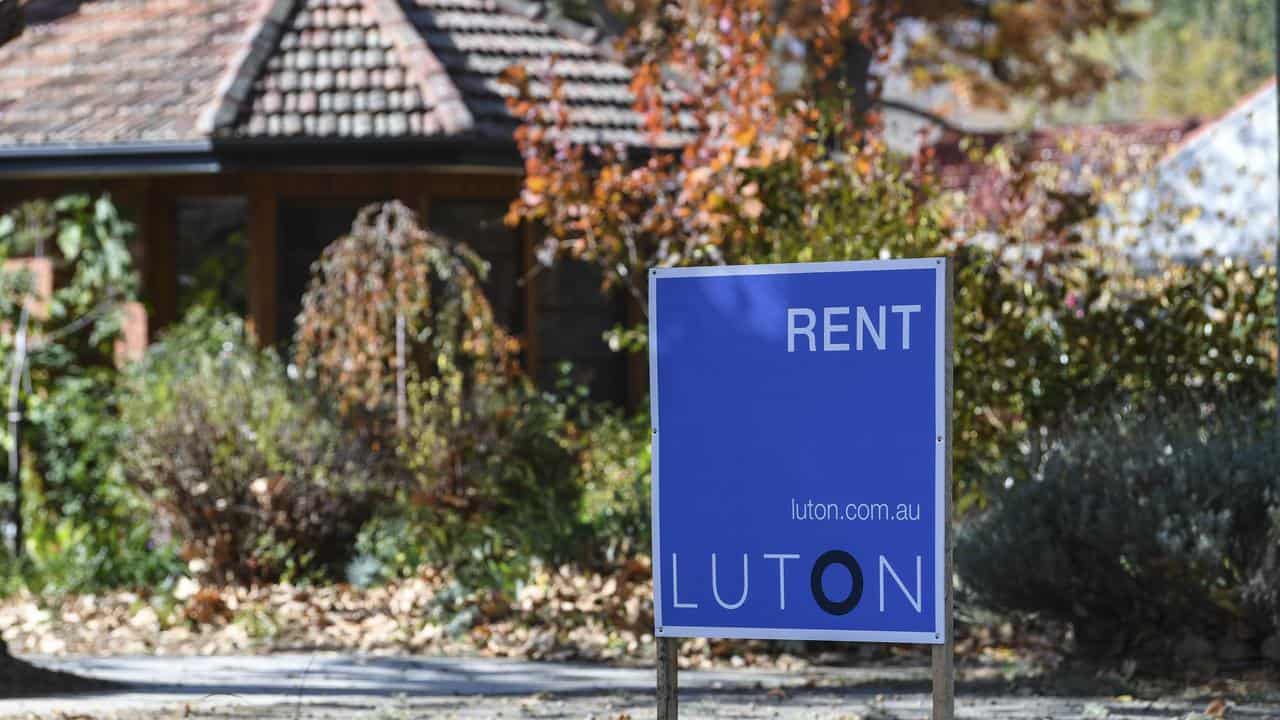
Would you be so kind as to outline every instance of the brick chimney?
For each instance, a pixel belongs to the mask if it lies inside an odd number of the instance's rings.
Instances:
[[[23,28],[23,12],[21,6],[21,0],[0,0],[0,46],[20,34]]]

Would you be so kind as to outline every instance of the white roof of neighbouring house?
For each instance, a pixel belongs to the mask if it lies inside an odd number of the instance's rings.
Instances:
[[[1277,124],[1276,85],[1274,79],[1246,97],[1218,120],[1205,124],[1172,149],[1150,172],[1147,183],[1127,198],[1126,206],[1104,208],[1102,237],[1126,246],[1130,255],[1142,261],[1157,257],[1186,261],[1209,255],[1259,261],[1274,257],[1280,234],[1280,130]]]

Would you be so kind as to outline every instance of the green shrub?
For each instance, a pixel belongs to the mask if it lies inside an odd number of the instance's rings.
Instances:
[[[47,597],[55,597],[71,593],[95,592],[105,588],[132,588],[153,587],[185,572],[176,547],[167,542],[157,543],[153,535],[153,524],[148,521],[150,509],[143,501],[132,497],[128,502],[118,506],[112,516],[98,523],[87,522],[74,518],[59,518],[42,515],[28,525],[27,551],[20,583],[31,591]]]
[[[650,496],[651,440],[649,415],[647,411],[629,415],[616,411],[608,411],[600,414],[583,432],[577,470],[583,494],[583,522],[590,529],[596,548],[610,561],[637,554],[647,554],[651,547],[651,507]]]
[[[485,391],[486,401],[468,405],[468,432],[477,442],[465,445],[459,454],[448,454],[432,433],[442,405],[417,405],[416,443],[409,452],[419,458],[410,464],[417,472],[417,491],[404,493],[394,512],[383,512],[363,527],[357,543],[359,555],[347,570],[352,584],[365,585],[413,573],[424,564],[453,569],[465,586],[510,588],[527,577],[533,563],[610,564],[629,556],[648,553],[650,545],[650,479],[649,422],[647,413],[631,414],[586,402],[584,389],[561,384],[561,394],[537,393],[525,385]],[[440,469],[429,470],[428,458],[452,457],[467,482],[457,485],[458,494],[450,494],[448,485],[431,484]]]
[[[119,418],[113,351],[121,329],[121,305],[136,298],[137,279],[131,267],[128,245],[134,227],[120,216],[108,196],[67,195],[52,201],[31,201],[0,217],[0,300],[0,313],[8,330],[0,334],[3,377],[9,379],[17,357],[15,332],[24,306],[31,310],[26,373],[17,401],[24,412],[22,501],[25,538],[22,567],[13,571],[33,591],[49,594],[106,587],[151,585],[176,572],[177,562],[171,547],[153,545],[140,498],[125,483],[120,463],[124,429]],[[51,263],[54,285],[46,303],[33,304],[34,277],[25,263],[35,258]],[[0,499],[5,507],[16,499],[6,483]],[[7,382],[2,402],[9,399]]]
[[[966,503],[985,498],[989,479],[1003,480],[1010,471],[1007,458],[1020,455],[1027,464],[1040,454],[1043,433],[1068,424],[1078,408],[1098,408],[1114,404],[1116,397],[1129,397],[1142,404],[1174,402],[1192,391],[1205,400],[1262,397],[1274,387],[1275,275],[1273,268],[1243,269],[1227,261],[1190,266],[1170,266],[1155,274],[1140,276],[1086,254],[1056,269],[1058,279],[1023,277],[984,254],[970,249],[958,255],[955,320],[955,469]],[[1014,468],[1014,478],[1026,478]]]
[[[33,200],[0,217],[0,260],[48,259],[52,264],[55,285],[45,313],[32,313],[32,371],[41,368],[67,371],[78,367],[111,366],[113,345],[121,326],[120,304],[137,298],[138,278],[131,265],[128,243],[135,228],[119,214],[108,195],[91,199],[90,195],[66,195],[53,201]],[[26,270],[19,266],[0,269],[0,311],[9,321],[16,319],[23,297],[28,297],[33,288]],[[13,332],[2,333],[6,352],[13,346]]]
[[[388,489],[388,461],[353,434],[345,430],[308,388],[290,380],[275,352],[258,350],[237,317],[208,317],[197,310],[155,344],[129,374],[123,410],[131,450],[125,458],[129,478],[153,498],[187,559],[203,561],[210,576],[219,581],[255,582],[341,569],[351,554],[358,529],[370,515],[377,496]]]
[[[346,580],[356,587],[367,587],[379,584],[388,580],[414,576],[428,561],[427,549],[424,544],[419,524],[415,519],[406,494],[402,492],[385,504],[361,528],[355,541],[355,555],[346,568]]]
[[[83,374],[59,376],[48,381],[44,393],[29,398],[28,433],[29,459],[25,493],[27,584],[34,591],[56,594],[108,587],[137,587],[151,585],[182,570],[174,547],[153,542],[151,524],[138,519],[150,517],[144,498],[126,482],[119,450],[127,446],[125,428],[119,416],[115,371],[95,367]]]
[[[558,563],[586,559],[590,552],[580,517],[581,496],[571,438],[567,435],[570,405],[550,393],[539,392],[524,378],[479,383],[464,389],[435,376],[414,385],[410,393],[411,420],[402,441],[402,453],[415,481],[408,498],[415,529],[428,563],[452,569],[466,586],[510,587],[527,576],[532,562]]]
[[[965,585],[985,605],[999,611],[1033,612],[1074,625],[1080,649],[1090,653],[1122,651],[1170,657],[1177,641],[1188,635],[1215,639],[1230,636],[1249,644],[1276,630],[1280,616],[1275,592],[1280,579],[1274,542],[1280,534],[1280,450],[1272,419],[1260,413],[1238,413],[1232,406],[1158,403],[1152,406],[1124,405],[1109,411],[1081,415],[1071,429],[1049,439],[1027,482],[1011,480],[990,511],[965,525],[957,543],[956,560]]]
[[[510,588],[527,577],[533,564],[571,562],[597,565],[648,551],[650,541],[648,413],[632,415],[587,401],[587,389],[562,381],[557,393],[539,392],[523,381],[502,386],[485,385],[458,410],[456,404],[422,401],[419,393],[431,391],[426,384],[415,389],[414,419],[409,436],[416,439],[403,447],[415,476],[414,490],[403,492],[398,502],[366,524],[357,540],[358,556],[348,568],[348,580],[361,586],[412,574],[425,564],[452,569],[466,587]],[[460,445],[438,435],[441,425],[466,429],[467,442]],[[442,468],[442,457],[453,467]]]

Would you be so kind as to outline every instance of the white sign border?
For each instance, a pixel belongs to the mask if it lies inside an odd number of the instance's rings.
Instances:
[[[673,268],[650,269],[648,286],[649,360],[651,435],[652,572],[654,597],[655,637],[822,640],[852,642],[941,645],[946,643],[945,606],[946,525],[950,514],[946,504],[948,429],[946,414],[948,386],[946,380],[947,258],[928,258]],[[678,278],[826,273],[933,269],[935,273],[935,425],[938,434],[935,446],[935,632],[915,632],[816,629],[667,626],[662,622],[662,558],[660,544],[659,478],[660,436],[658,424],[657,303],[658,280]]]

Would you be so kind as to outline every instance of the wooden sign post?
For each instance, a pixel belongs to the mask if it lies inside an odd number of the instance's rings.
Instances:
[[[679,638],[656,638],[657,650],[657,720],[675,720],[678,716],[678,660]]]
[[[952,443],[954,341],[953,334],[953,268],[948,264],[945,276],[945,339],[944,343],[945,363],[945,471],[943,512],[944,516],[944,597],[943,602],[945,643],[932,647],[932,720],[954,720],[954,611],[953,564],[954,533],[952,511],[953,504]]]

